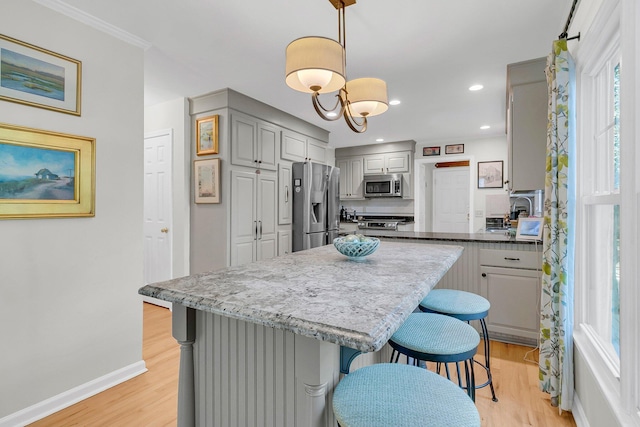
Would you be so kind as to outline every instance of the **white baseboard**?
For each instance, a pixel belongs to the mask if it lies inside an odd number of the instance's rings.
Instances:
[[[21,427],[34,422],[114,386],[126,381],[147,371],[145,362],[142,360],[64,392],[0,419],[0,427]]]
[[[577,427],[590,427],[589,422],[583,407],[578,396],[576,392],[574,391],[573,401],[573,405],[571,410],[574,420],[576,423]]]

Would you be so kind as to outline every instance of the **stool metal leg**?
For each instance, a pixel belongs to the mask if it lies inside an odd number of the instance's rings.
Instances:
[[[497,402],[498,400],[495,393],[490,366],[490,349],[489,338],[485,318],[479,319],[481,326],[484,344],[484,352],[485,364],[483,365],[476,361],[476,363],[480,364],[486,370],[488,379],[487,382],[481,385],[477,386],[477,388],[481,388],[489,384],[492,395],[492,401]]]

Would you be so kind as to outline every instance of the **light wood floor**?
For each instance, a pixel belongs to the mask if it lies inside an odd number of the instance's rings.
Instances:
[[[177,382],[179,354],[177,342],[171,337],[171,319],[169,310],[144,303],[143,356],[147,366],[148,372],[41,420],[30,426],[176,426]],[[499,403],[492,402],[489,387],[477,390],[476,403],[481,416],[483,427],[518,427],[522,426],[553,427],[576,426],[571,414],[558,415],[557,409],[550,406],[548,396],[538,390],[538,365],[523,361],[525,354],[531,348],[497,342],[492,342],[492,371]],[[481,369],[476,369],[479,381],[483,381]]]

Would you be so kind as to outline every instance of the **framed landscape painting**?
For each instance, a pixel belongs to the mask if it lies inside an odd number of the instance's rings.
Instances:
[[[76,60],[0,34],[0,100],[9,101],[75,115],[81,116],[81,62]]]
[[[0,219],[14,218],[69,217],[94,216],[95,184],[95,139],[9,125],[0,124]]]
[[[211,116],[197,119],[196,124],[196,142],[197,146],[196,153],[198,156],[212,154],[218,154],[218,115]]]
[[[220,159],[218,158],[213,159],[195,160],[194,163],[194,181],[195,203],[220,203]]]

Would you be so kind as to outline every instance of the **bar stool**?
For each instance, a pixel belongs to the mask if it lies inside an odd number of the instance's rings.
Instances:
[[[432,427],[480,427],[480,417],[475,405],[463,391],[452,382],[434,373],[421,368],[402,364],[391,364],[383,363],[360,368],[345,376],[336,387],[333,396],[333,410],[339,425],[343,427],[413,427],[417,426]]]
[[[420,310],[427,313],[437,313],[453,317],[468,323],[472,320],[479,320],[481,326],[484,345],[484,353],[485,361],[484,365],[476,360],[473,361],[486,369],[488,380],[484,383],[476,386],[476,388],[482,388],[489,385],[492,393],[492,401],[498,402],[494,389],[490,367],[490,343],[485,319],[488,314],[490,308],[490,304],[488,300],[476,294],[459,290],[443,289],[437,289],[429,292],[419,305]]]
[[[480,341],[479,335],[475,329],[468,324],[455,318],[439,314],[429,313],[412,313],[392,336],[388,342],[393,349],[390,362],[398,361],[400,354],[419,360],[438,363],[438,372],[440,364],[444,363],[447,376],[450,380],[448,364],[455,363],[458,376],[458,385],[463,387],[458,363],[463,362],[465,369],[465,387],[471,400],[475,402],[475,380],[473,359]]]

